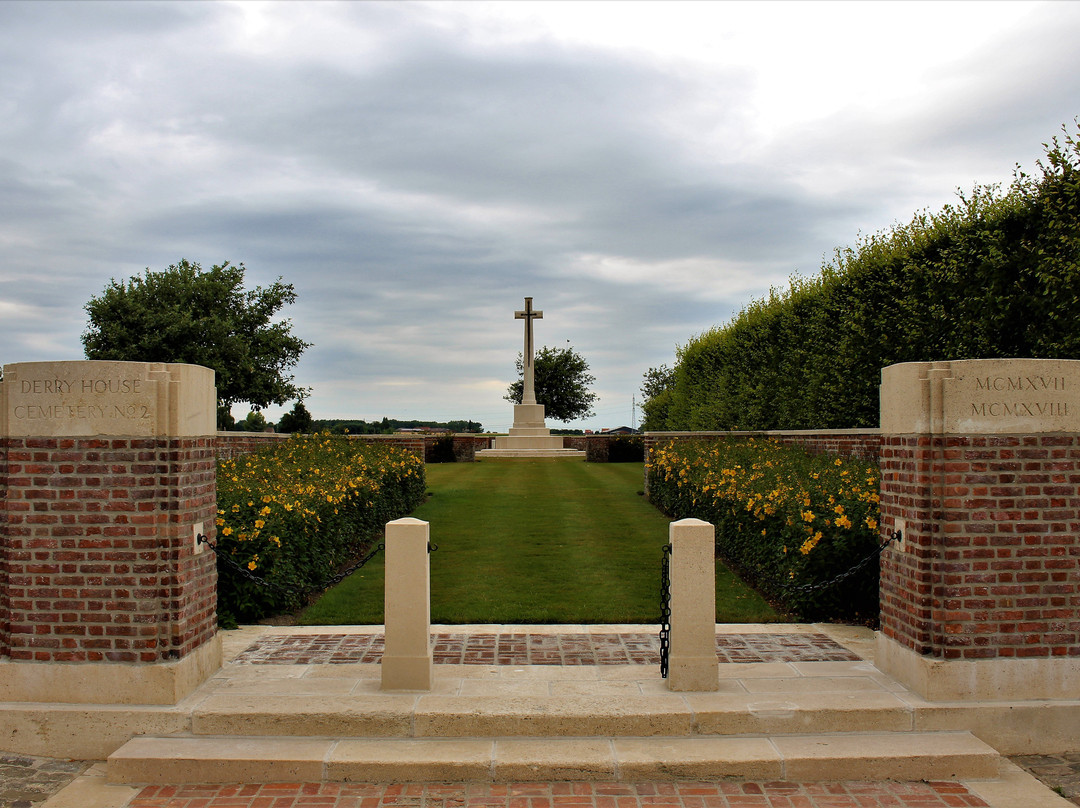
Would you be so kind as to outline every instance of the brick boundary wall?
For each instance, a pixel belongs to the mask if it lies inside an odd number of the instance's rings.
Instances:
[[[195,551],[191,525],[200,523],[212,531],[216,511],[214,449],[211,438],[13,438],[0,439],[0,504],[5,536],[3,571],[5,600],[0,611],[0,654],[14,661],[59,662],[158,662],[182,658],[213,638],[216,631],[216,569],[212,553]]]
[[[290,434],[222,431],[217,433],[215,440],[215,454],[217,460],[227,460],[253,453],[266,448],[279,445],[290,438]]]
[[[600,434],[598,435],[577,435],[565,436],[564,441],[565,448],[586,452],[586,462],[597,463],[604,463],[609,462],[609,449],[613,436]]]
[[[453,439],[453,445],[456,462],[474,462],[478,451],[494,447],[494,436],[483,434],[454,434]],[[433,436],[425,441],[426,446],[433,447],[437,437]]]
[[[234,432],[230,431],[217,433],[216,452],[219,460],[232,459],[275,445],[289,438],[290,434]],[[420,452],[423,445],[423,455],[426,462],[432,462],[435,456],[435,444],[443,435],[436,433],[412,433],[385,435],[351,435],[350,438],[367,442],[390,441],[416,453]],[[628,437],[622,434],[564,435],[564,447],[587,451],[587,462],[608,463],[608,450],[613,440]],[[478,451],[493,447],[495,434],[458,433],[453,435],[453,448],[457,462],[474,462]],[[843,439],[834,439],[835,445],[841,445]],[[727,434],[765,434],[761,433],[722,433]]]
[[[722,440],[730,438],[748,438],[771,439],[786,445],[801,446],[815,453],[827,453],[845,457],[852,457],[879,463],[882,446],[882,435],[879,429],[851,429],[847,430],[797,430],[681,432],[644,432],[645,446],[645,459],[647,465],[651,451],[655,446],[675,441],[702,440]],[[648,476],[646,467],[646,492],[648,488]]]
[[[267,448],[278,445],[289,438],[291,434],[234,432],[217,432],[214,444],[215,454],[218,460],[232,459]],[[419,435],[349,435],[349,439],[369,443],[389,442],[420,456],[425,454],[425,437]]]
[[[1080,531],[1080,435],[1044,434],[1034,435],[888,436],[882,448],[882,526],[885,531],[904,524],[904,552],[889,550],[884,554],[881,577],[881,633],[918,654],[948,660],[1080,657],[1080,547],[1075,540]]]
[[[9,470],[9,440],[0,435],[0,658],[7,656],[10,648],[10,596],[8,574],[9,557],[12,549],[7,527],[8,500],[7,493]]]

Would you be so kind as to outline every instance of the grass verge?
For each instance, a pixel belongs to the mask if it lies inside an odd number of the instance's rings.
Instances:
[[[662,547],[667,541],[669,520],[640,496],[644,471],[641,464],[598,464],[571,462],[479,462],[427,466],[428,500],[411,514],[431,524],[431,541],[440,548],[431,555],[431,611],[433,623],[651,623],[659,621],[659,584]],[[383,554],[330,591],[300,615],[299,623],[308,625],[381,624],[383,605]],[[717,571],[717,620],[721,622],[767,622],[781,619],[762,598],[718,562]]]

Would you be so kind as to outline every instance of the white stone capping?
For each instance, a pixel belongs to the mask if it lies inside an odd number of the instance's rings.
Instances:
[[[919,434],[1019,434],[1080,432],[1080,360],[1022,359],[974,359],[943,362],[899,363],[883,369],[880,390],[881,432],[888,435]]]
[[[198,437],[216,435],[216,395],[213,370],[197,365],[87,360],[80,361],[30,362],[4,365],[4,378],[0,385],[0,435],[11,437],[85,437],[108,436],[139,437]]]

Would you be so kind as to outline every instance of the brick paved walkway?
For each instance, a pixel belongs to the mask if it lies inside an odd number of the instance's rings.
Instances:
[[[987,803],[958,783],[938,782],[923,783],[863,782],[826,783],[696,782],[673,782],[635,784],[609,783],[435,784],[287,784],[252,786],[179,786],[146,788],[129,804],[129,808],[965,808],[987,807]]]
[[[571,666],[596,665],[659,664],[659,640],[657,634],[635,633],[602,634],[572,633],[563,634],[499,633],[476,634],[441,633],[433,635],[433,655],[436,664],[517,665],[552,665]],[[261,638],[237,657],[236,662],[251,664],[302,664],[375,663],[380,662],[384,648],[384,635],[374,634],[313,634],[271,635]],[[823,634],[717,634],[717,655],[722,663],[856,661],[859,657]]]
[[[28,808],[43,801],[66,785],[87,768],[88,764],[0,752],[0,808]]]

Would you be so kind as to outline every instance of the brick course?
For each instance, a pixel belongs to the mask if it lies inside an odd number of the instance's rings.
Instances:
[[[262,449],[278,445],[289,438],[289,434],[236,432],[218,432],[214,442],[215,453],[218,460],[225,460],[253,453]],[[393,435],[349,435],[350,439],[368,443],[388,442],[422,457],[425,453],[425,436],[421,434]],[[436,436],[431,436],[430,440],[433,445]]]
[[[881,570],[881,632],[919,654],[945,659],[1033,658],[1080,657],[1080,489],[1080,435],[1043,434],[1039,435],[887,436],[882,444],[882,530],[891,531],[903,519],[905,545],[885,551]]]
[[[214,438],[60,438],[7,438],[0,440],[0,578],[4,589],[0,609],[0,654],[13,660],[45,662],[156,662],[182,658],[212,638],[216,629],[216,569],[212,553],[194,553],[193,527],[201,524],[207,533],[213,530],[216,506]]]
[[[879,459],[881,444],[881,435],[878,429],[860,430],[825,430],[694,432],[644,432],[647,459],[649,450],[658,445],[681,440],[724,440],[730,438],[752,438],[773,440],[786,445],[801,446],[814,453],[825,453],[874,461]]]

